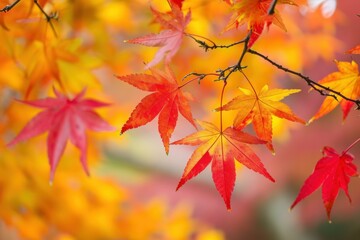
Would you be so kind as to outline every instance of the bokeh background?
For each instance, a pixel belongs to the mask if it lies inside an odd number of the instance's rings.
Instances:
[[[360,236],[360,180],[352,177],[349,189],[352,200],[351,205],[341,191],[332,210],[332,224],[328,223],[321,198],[321,191],[317,191],[289,212],[289,208],[305,179],[311,174],[324,146],[331,146],[340,152],[359,137],[359,111],[352,110],[346,121],[342,121],[342,114],[340,108],[307,126],[274,119],[274,147],[277,154],[273,155],[263,146],[255,146],[255,150],[277,183],[272,183],[248,169],[238,166],[236,184],[232,198],[232,209],[228,212],[222,199],[216,191],[209,168],[175,192],[176,187],[186,163],[194,148],[185,146],[170,146],[170,155],[166,155],[157,130],[157,119],[143,127],[120,134],[120,130],[136,105],[146,93],[120,81],[114,76],[145,72],[144,63],[150,62],[157,49],[124,43],[128,39],[159,31],[159,25],[153,24],[150,6],[162,12],[170,10],[166,0],[113,0],[39,1],[45,12],[57,14],[58,19],[53,21],[56,36],[33,1],[21,0],[9,13],[0,12],[0,147],[0,239],[55,239],[59,240],[86,239],[267,239],[356,239]],[[313,4],[299,1],[299,6],[278,6],[287,29],[287,33],[275,26],[264,32],[253,48],[282,65],[317,80],[337,70],[333,60],[360,62],[360,57],[344,53],[360,43],[360,1],[338,1],[334,14],[330,13]],[[52,95],[53,86],[72,97],[86,86],[88,97],[112,103],[108,108],[99,109],[98,113],[116,128],[115,132],[101,133],[88,132],[89,147],[88,152],[91,177],[87,177],[81,167],[78,150],[69,143],[57,169],[54,184],[50,186],[45,134],[10,148],[6,145],[39,110],[13,100],[18,99],[37,99]],[[317,93],[310,90],[304,81],[281,71],[258,57],[247,55],[244,61],[246,74],[257,88],[267,83],[273,88],[298,88],[303,90],[284,100],[298,116],[308,121],[316,112],[324,98]],[[233,43],[246,35],[246,26],[226,32],[222,32],[232,14],[231,8],[222,1],[186,0],[183,7],[184,13],[191,9],[192,20],[185,31],[206,37],[218,43]],[[181,48],[172,61],[171,68],[179,79],[191,72],[206,73],[225,68],[237,62],[242,46],[205,52],[191,38],[184,38]],[[212,110],[219,106],[219,98],[222,84],[209,79],[185,87],[195,100],[191,103],[194,118],[217,123],[219,115]],[[224,99],[229,100],[236,96],[238,87],[249,87],[240,74],[232,74]],[[171,139],[175,141],[197,130],[181,117]],[[360,153],[360,144],[349,151],[356,157],[354,163],[358,165]],[[234,113],[228,112],[225,116],[225,124],[231,125]],[[6,0],[0,0],[0,9],[11,2]],[[245,131],[254,133],[250,125]]]

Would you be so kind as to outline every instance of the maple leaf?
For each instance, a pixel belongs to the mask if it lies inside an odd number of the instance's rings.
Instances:
[[[200,145],[194,152],[188,161],[181,179],[177,187],[177,190],[184,184],[201,172],[212,162],[212,168],[211,166],[213,180],[218,191],[222,197],[228,209],[231,209],[230,201],[235,182],[236,175],[235,166],[235,160],[236,160],[248,168],[261,174],[273,182],[275,181],[266,170],[258,156],[257,156],[247,144],[262,144],[266,142],[264,141],[245,133],[240,130],[228,127],[223,131],[219,129],[213,124],[208,122],[198,121],[203,129],[180,140],[174,142],[171,144],[196,145]]]
[[[184,16],[181,9],[182,1],[176,0],[178,1],[172,0],[168,2],[171,8],[171,12],[166,13],[162,13],[152,8],[151,9],[155,18],[154,21],[160,24],[163,30],[157,34],[150,34],[140,37],[129,40],[125,42],[136,44],[141,44],[146,46],[155,47],[160,47],[160,48],[155,55],[153,60],[146,65],[146,68],[150,68],[154,66],[164,59],[166,64],[168,64],[179,49],[184,35],[184,31],[186,27],[190,21],[191,15],[190,11]]]
[[[298,89],[275,89],[269,90],[266,84],[259,93],[246,89],[240,88],[241,94],[226,104],[221,108],[215,110],[239,110],[234,120],[234,128],[241,129],[252,121],[257,136],[261,139],[267,141],[267,147],[274,153],[274,149],[272,143],[272,115],[277,117],[286,119],[290,121],[297,122],[305,124],[305,121],[295,115],[287,105],[279,101],[288,95],[301,91]]]
[[[136,74],[124,76],[117,76],[117,78],[134,86],[142,90],[153,92],[145,97],[144,97],[132,112],[130,117],[121,129],[121,134],[130,129],[145,125],[154,119],[159,114],[158,123],[158,129],[167,154],[169,151],[169,140],[175,128],[178,117],[178,112],[195,127],[196,127],[191,111],[187,95],[181,91],[181,86],[179,86],[173,73],[167,64],[164,72],[156,69],[150,69],[152,75],[146,74]]]
[[[360,54],[360,45],[358,45],[353,48],[347,51],[346,53],[355,54]]]
[[[246,23],[248,30],[251,30],[251,35],[248,43],[248,47],[251,48],[251,47],[259,37],[263,31],[264,27],[269,27],[273,23],[285,31],[287,30],[280,15],[276,9],[272,15],[268,13],[274,0],[234,0],[231,4],[235,12],[232,16],[230,21],[223,31],[227,31],[231,29],[236,28]],[[295,1],[287,0],[278,0],[276,4],[285,4],[296,5]],[[226,1],[229,5],[230,4],[229,0]]]
[[[333,90],[338,92],[347,97],[351,99],[358,99],[360,95],[360,76],[357,63],[353,61],[351,62],[343,62],[335,61],[339,71],[330,74],[318,82],[320,84]],[[345,100],[341,96],[336,96],[336,100],[333,96],[327,96],[324,100],[320,108],[316,114],[311,118],[309,122],[311,122],[321,117],[330,112],[340,103],[343,113],[343,120],[345,120],[354,104],[355,103]]]
[[[323,153],[324,157],[320,159],[316,165],[313,173],[305,180],[304,184],[301,188],[297,197],[293,203],[290,208],[294,208],[297,204],[316,190],[322,185],[322,197],[329,221],[330,221],[330,216],[333,204],[341,187],[351,203],[351,199],[348,190],[348,185],[350,181],[350,176],[358,176],[357,169],[356,165],[353,164],[354,157],[350,154],[345,151],[340,155],[331,147],[323,147]]]
[[[102,119],[93,109],[100,107],[108,106],[109,104],[90,99],[82,99],[85,94],[85,89],[71,100],[54,89],[56,98],[48,98],[29,101],[20,101],[24,103],[38,108],[45,109],[30,120],[20,132],[7,146],[11,146],[21,141],[24,141],[48,131],[47,143],[48,151],[48,157],[50,165],[50,182],[52,182],[54,177],[55,171],[61,157],[65,149],[68,139],[80,150],[80,161],[85,172],[89,175],[87,163],[87,157],[86,153],[87,149],[86,130],[99,131],[109,131],[115,129]]]

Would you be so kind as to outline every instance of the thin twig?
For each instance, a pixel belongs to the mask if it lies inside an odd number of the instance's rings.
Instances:
[[[53,19],[57,20],[57,14],[47,14],[38,2],[38,0],[34,0],[34,2],[35,4],[45,17],[47,22],[48,22],[55,36],[56,37],[57,37],[57,33],[52,22]]]
[[[185,35],[191,38],[200,45],[200,47],[204,48],[206,50],[204,51],[212,50],[220,48],[230,48],[236,45],[238,45],[244,43],[246,40],[246,36],[244,39],[237,42],[232,43],[227,45],[219,45],[217,44],[213,41],[209,39],[198,35],[186,33],[188,34]],[[207,40],[205,41],[199,40],[198,38],[203,38],[201,39]],[[211,45],[206,42],[206,41],[210,42],[211,44]]]
[[[269,58],[269,57],[262,54],[254,50],[248,48],[248,52],[252,54],[256,55],[262,58],[270,63],[274,66],[283,71],[297,76],[306,81],[308,85],[318,92],[322,95],[325,96],[329,96],[334,98],[338,101],[338,96],[346,100],[354,103],[357,105],[357,109],[360,110],[360,100],[352,99],[347,97],[340,92],[339,92],[328,87],[322,85],[318,83],[306,76],[298,72],[296,72],[287,68],[286,68],[270,59]]]
[[[55,13],[47,14],[41,6],[38,1],[39,0],[34,0],[34,4],[37,6],[40,11],[45,17],[46,20],[49,24],[55,36],[56,37],[57,37],[57,33],[52,22],[53,19],[57,20],[57,14]],[[10,4],[5,6],[4,8],[0,9],[0,12],[8,12],[20,2],[22,0],[15,0],[14,2]]]
[[[215,73],[205,73],[207,74],[201,73],[192,72],[188,74],[183,77],[182,80],[183,81],[187,78],[191,76],[196,76],[198,80],[199,85],[201,81],[201,80],[208,76],[215,76],[219,77],[219,74]]]
[[[220,69],[216,70],[216,73],[200,73],[192,72],[188,74],[183,77],[183,80],[188,77],[191,76],[198,76],[199,78],[199,82],[205,77],[210,75],[217,76],[218,76],[217,80],[226,82],[230,75],[236,71],[238,70],[242,71],[241,70],[247,67],[245,66],[241,66],[242,61],[245,55],[248,50],[248,42],[250,38],[252,32],[250,30],[246,37],[242,40],[232,45],[233,46],[240,43],[244,43],[244,46],[241,54],[237,64],[235,65],[229,66],[224,69]],[[212,40],[211,42],[216,46],[215,48],[219,47],[219,45],[216,45]],[[196,41],[198,41],[197,39],[192,36],[188,35]],[[225,47],[225,44],[221,46]]]
[[[14,6],[18,4],[21,0],[15,0],[14,2],[10,4],[5,6],[4,8],[0,9],[0,12],[7,12],[11,10]]]

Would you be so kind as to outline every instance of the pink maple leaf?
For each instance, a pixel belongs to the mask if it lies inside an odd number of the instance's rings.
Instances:
[[[14,145],[21,141],[27,140],[48,131],[47,143],[48,151],[48,156],[50,167],[50,182],[52,182],[54,177],[55,171],[61,157],[65,149],[68,139],[81,151],[80,159],[83,168],[87,175],[89,174],[87,163],[87,147],[86,130],[99,131],[107,131],[115,130],[92,109],[100,107],[108,106],[109,104],[90,99],[82,99],[85,93],[85,89],[78,94],[72,99],[68,98],[54,89],[56,98],[48,98],[29,101],[20,101],[26,104],[39,108],[45,109],[30,120],[17,136],[7,146]]]
[[[182,1],[175,1],[173,0],[168,2],[171,8],[171,11],[166,13],[162,13],[152,8],[151,9],[155,18],[154,21],[160,24],[163,30],[157,34],[149,34],[141,37],[135,38],[125,42],[136,44],[140,44],[151,47],[160,47],[153,59],[153,60],[146,65],[146,68],[150,68],[154,66],[164,59],[165,63],[168,64],[177,52],[180,47],[184,35],[184,31],[186,27],[190,21],[191,15],[190,11],[184,16],[181,9]]]

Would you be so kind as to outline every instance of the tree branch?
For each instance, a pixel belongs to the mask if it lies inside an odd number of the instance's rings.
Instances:
[[[354,103],[357,105],[357,109],[360,110],[360,100],[352,99],[347,97],[340,92],[334,90],[328,87],[322,85],[314,81],[308,77],[298,72],[296,72],[287,68],[286,68],[270,59],[269,58],[269,57],[262,54],[254,50],[248,48],[248,52],[252,54],[256,55],[262,58],[270,63],[274,66],[283,71],[297,76],[306,81],[308,85],[318,92],[322,95],[325,96],[329,96],[334,98],[337,100],[339,99],[336,97],[340,97],[346,100]]]
[[[248,48],[248,44],[252,31],[250,30],[245,38],[237,42],[231,44],[225,45],[218,45],[213,41],[205,37],[199,36],[200,35],[186,33],[186,37],[187,36],[191,38],[207,51],[219,48],[230,48],[240,44],[244,44],[242,52],[236,65],[230,66],[222,70],[222,69],[216,71],[217,73],[204,74],[202,73],[191,73],[185,76],[184,79],[191,75],[198,76],[199,78],[199,82],[205,77],[209,75],[218,75],[218,79],[226,82],[230,75],[237,70],[241,71],[244,67],[241,66],[244,56],[248,53],[259,56],[279,69],[286,72],[297,76],[306,81],[309,86],[319,93],[324,96],[328,96],[332,97],[338,101],[338,97],[354,103],[356,104],[358,110],[360,110],[360,100],[350,98],[337,91],[330,88],[322,85],[314,81],[308,77],[298,72],[286,68],[270,59],[266,56],[252,49]],[[273,15],[275,12],[275,8],[278,1],[277,0],[273,0],[268,10],[268,15]],[[197,39],[199,38],[205,39],[203,40],[205,41]],[[212,44],[208,44],[208,42]]]

